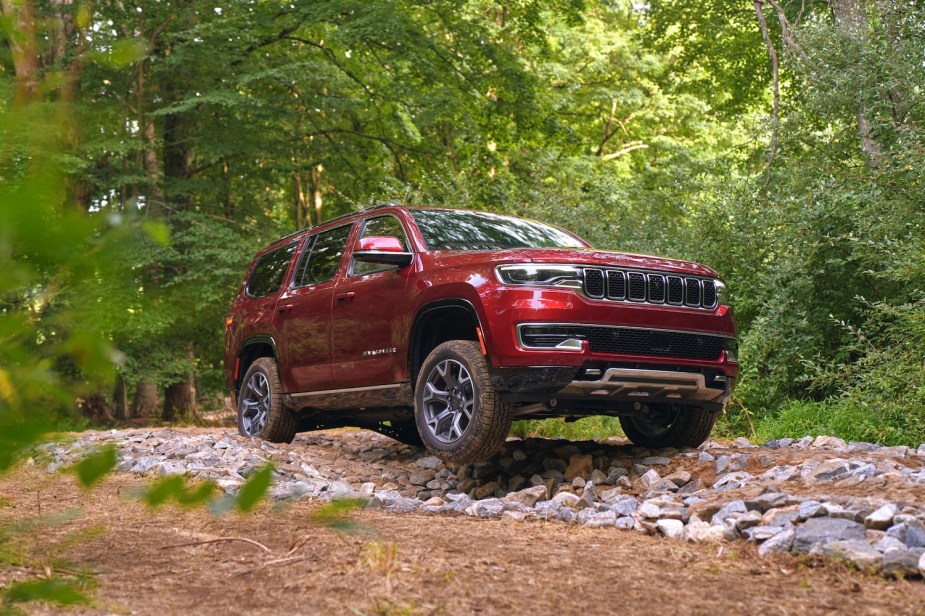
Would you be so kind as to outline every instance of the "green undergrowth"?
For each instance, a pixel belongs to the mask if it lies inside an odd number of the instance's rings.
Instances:
[[[757,420],[755,426],[759,442],[775,438],[827,435],[839,437],[847,441],[859,441],[893,445],[918,446],[923,440],[925,429],[922,416],[885,405],[865,408],[848,400],[833,400],[818,402],[808,402],[792,401],[784,404],[777,413]]]
[[[510,435],[522,438],[563,438],[569,440],[589,440],[606,438],[612,436],[624,436],[617,417],[593,416],[569,422],[562,418],[554,418],[542,420],[528,420],[514,421]]]

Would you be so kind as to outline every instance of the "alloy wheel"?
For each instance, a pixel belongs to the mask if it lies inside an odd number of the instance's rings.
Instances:
[[[471,377],[466,367],[457,360],[447,359],[437,364],[427,377],[423,399],[424,405],[423,411],[425,423],[431,434],[441,443],[452,443],[460,439],[470,425],[475,407],[476,394]]]
[[[259,436],[265,427],[270,409],[270,385],[265,375],[261,372],[254,372],[244,388],[241,399],[243,407],[241,418],[241,425],[244,432],[249,436]]]

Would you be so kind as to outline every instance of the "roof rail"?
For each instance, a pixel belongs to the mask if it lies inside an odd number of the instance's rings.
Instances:
[[[397,202],[387,202],[385,203],[375,204],[356,211],[346,213],[341,215],[324,221],[316,225],[307,226],[293,232],[274,241],[273,244],[283,241],[306,231],[309,231],[320,226],[359,214],[390,207],[398,207],[403,205]]]

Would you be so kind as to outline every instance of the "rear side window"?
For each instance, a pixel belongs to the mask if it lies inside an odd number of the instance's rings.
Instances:
[[[326,282],[334,278],[340,263],[352,225],[347,225],[320,233],[314,238],[310,238],[305,250],[293,286],[308,286]]]
[[[248,296],[256,298],[267,296],[276,292],[281,286],[287,270],[298,245],[298,240],[269,252],[260,257],[247,281],[246,292]]]

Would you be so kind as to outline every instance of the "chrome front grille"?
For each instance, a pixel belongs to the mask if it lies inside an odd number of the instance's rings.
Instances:
[[[687,276],[661,274],[630,270],[595,268],[584,268],[584,292],[589,298],[678,306],[707,309],[714,309],[717,305],[717,295],[716,284],[712,279]]]

